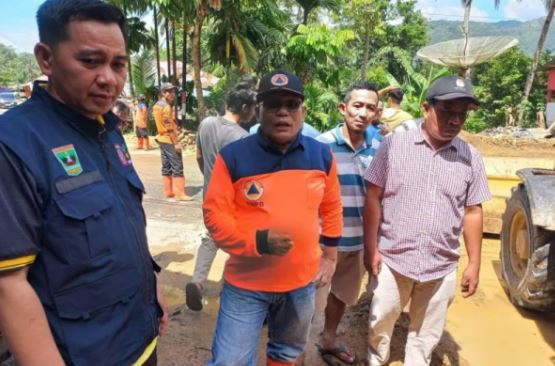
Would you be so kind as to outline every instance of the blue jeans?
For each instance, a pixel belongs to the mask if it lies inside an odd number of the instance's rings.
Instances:
[[[315,285],[312,283],[302,288],[283,293],[250,291],[235,287],[226,282],[223,287],[220,299],[220,306],[212,348],[212,357],[207,366],[246,366],[257,365],[257,348],[259,336],[264,320],[268,319],[269,340],[267,346],[267,356],[273,360],[284,362],[293,362],[302,352],[307,341],[311,320],[314,312],[315,296]]]

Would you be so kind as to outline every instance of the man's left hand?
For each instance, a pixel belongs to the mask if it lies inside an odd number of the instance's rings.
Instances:
[[[335,256],[330,256],[323,254],[320,260],[320,265],[318,273],[316,277],[315,276],[315,281],[317,288],[323,287],[330,283],[332,277],[335,271],[337,261]]]
[[[461,291],[463,298],[467,298],[475,294],[478,286],[479,278],[479,271],[480,269],[478,265],[469,264],[464,271],[461,280]]]
[[[163,313],[159,320],[160,324],[159,325],[159,332],[160,336],[164,336],[167,332],[169,327],[169,314],[167,306],[163,292],[162,286],[158,277],[157,276],[156,283],[156,287],[158,303],[161,308]]]

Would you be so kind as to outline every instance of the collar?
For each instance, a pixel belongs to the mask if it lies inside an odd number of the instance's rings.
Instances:
[[[359,149],[359,150],[367,147],[372,145],[372,140],[376,133],[378,131],[376,127],[370,124],[364,132],[364,143]],[[343,130],[344,123],[339,123],[335,128],[333,133],[336,139],[336,143],[339,145],[348,145],[344,135]]]
[[[39,101],[45,104],[57,114],[62,117],[63,120],[77,129],[81,132],[90,137],[97,137],[105,129],[108,131],[114,130],[119,120],[117,116],[111,112],[101,115],[99,119],[95,120],[85,116],[71,107],[59,101],[50,95],[50,94],[46,89],[45,83],[41,83],[36,81],[33,86],[33,90],[31,99]],[[102,118],[106,123],[102,124],[99,122]]]
[[[424,125],[425,121],[419,126],[418,126],[416,135],[415,140],[415,144],[420,144],[424,143],[429,145],[431,146],[425,138],[425,137],[422,130]],[[446,149],[452,148],[458,151],[460,147],[460,140],[456,135],[456,137],[445,145],[435,151],[447,150]]]
[[[257,140],[259,144],[263,149],[284,155],[298,148],[300,148],[304,150],[305,146],[305,139],[301,132],[302,132],[302,128],[298,133],[294,140],[288,148],[285,154],[284,154],[268,139],[264,136],[262,132],[262,128],[258,128],[256,135]]]

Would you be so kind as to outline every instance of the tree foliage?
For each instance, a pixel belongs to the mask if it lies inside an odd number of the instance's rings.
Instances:
[[[1,44],[0,45],[0,86],[6,86],[17,87],[24,83],[31,81],[41,75],[40,69],[39,69],[33,54],[29,53],[17,53],[14,48]]]

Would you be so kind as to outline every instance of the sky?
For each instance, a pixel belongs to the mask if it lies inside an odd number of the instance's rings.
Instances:
[[[32,52],[34,46],[38,39],[35,17],[36,11],[43,0],[0,0],[0,43],[14,47],[19,52]],[[473,0],[470,20],[494,22],[505,20],[517,20],[524,21],[545,16],[545,9],[542,0],[501,0],[499,8],[494,9],[494,0]],[[417,7],[426,18],[433,20],[443,19],[450,20],[463,20],[463,9],[461,5],[461,0],[417,0]]]

